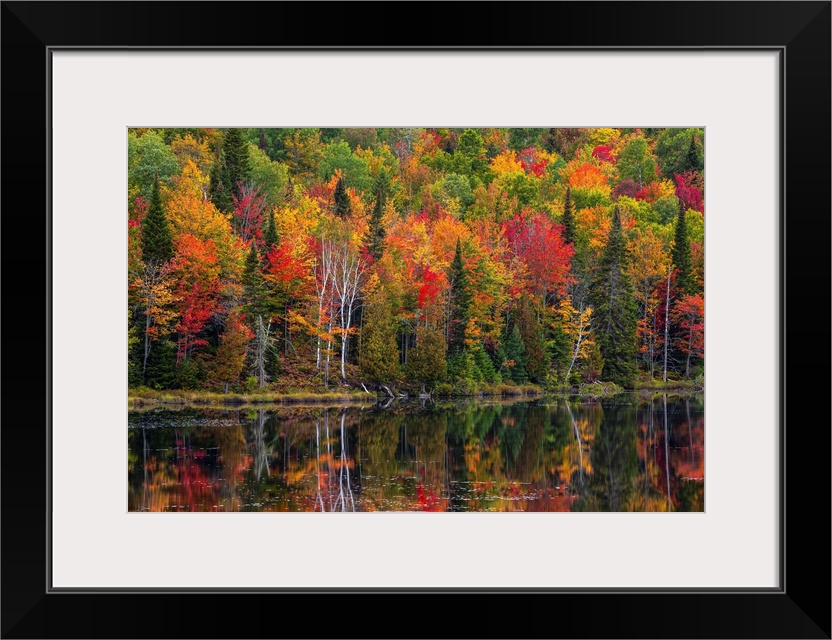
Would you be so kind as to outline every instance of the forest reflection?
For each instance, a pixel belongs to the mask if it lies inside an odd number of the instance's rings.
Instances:
[[[398,405],[367,407],[239,409],[130,412],[128,443],[129,511],[288,511],[329,512],[382,511],[704,511],[704,416],[702,395],[678,396],[624,394],[606,400],[563,398],[528,403],[473,402],[457,404]]]

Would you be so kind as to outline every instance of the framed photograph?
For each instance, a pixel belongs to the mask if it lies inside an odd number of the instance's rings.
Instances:
[[[227,637],[271,634],[284,623],[257,619],[258,632],[212,614],[242,601],[294,610],[305,620],[350,596],[397,595],[420,610],[441,595],[505,607],[561,607],[566,613],[547,632],[516,611],[501,621],[458,619],[453,635],[616,637],[830,637],[829,522],[799,503],[808,493],[821,510],[829,506],[829,430],[817,421],[816,394],[828,394],[828,331],[817,328],[817,289],[828,293],[829,195],[830,140],[830,3],[505,3],[442,5],[467,17],[451,30],[397,30],[377,18],[380,5],[268,3],[3,3],[3,10],[5,347],[2,636],[6,637]],[[436,635],[436,622],[418,613],[404,635]],[[351,635],[342,628],[293,628],[292,635]],[[410,18],[439,4],[385,8]],[[359,636],[401,634],[360,628]]]

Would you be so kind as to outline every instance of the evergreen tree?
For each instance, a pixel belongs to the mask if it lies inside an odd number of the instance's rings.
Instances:
[[[261,270],[260,258],[255,244],[253,241],[245,263],[242,280],[244,295],[244,306],[249,326],[254,328],[258,315],[262,316],[266,315],[266,286]]]
[[[518,310],[516,324],[519,330],[526,358],[526,374],[533,380],[539,382],[545,380],[548,367],[548,360],[543,341],[543,330],[541,325],[538,321],[530,300],[528,296],[524,296],[520,303]]]
[[[469,349],[465,348],[455,353],[449,353],[447,359],[447,368],[449,380],[460,385],[478,381],[481,377],[476,367],[474,359]]]
[[[382,256],[385,244],[384,244],[386,232],[383,222],[385,199],[384,191],[378,190],[375,205],[370,219],[367,243],[369,252],[376,261]]]
[[[462,257],[460,240],[458,238],[454,258],[450,266],[449,279],[451,286],[451,293],[450,298],[451,310],[448,345],[449,355],[454,355],[461,352],[465,346],[465,340],[466,330],[469,318],[469,312],[472,295],[469,289],[468,277]]]
[[[210,172],[209,190],[211,195],[211,201],[218,210],[227,213],[233,211],[233,201],[231,197],[231,193],[226,186],[228,182],[227,171],[220,158],[213,165]]]
[[[250,178],[251,165],[249,156],[248,143],[245,130],[238,128],[229,128],[224,132],[222,149],[223,163],[225,170],[225,186],[229,194],[240,197],[240,186]]]
[[[491,355],[491,358],[498,376],[502,377],[503,374],[507,374],[507,369],[503,366],[507,359],[504,344],[506,340],[502,340],[496,347]]]
[[[474,361],[482,377],[482,381],[491,384],[498,383],[502,381],[501,377],[495,368],[492,360],[487,353],[483,344],[480,343],[473,353]]]
[[[635,361],[637,353],[637,309],[633,293],[633,288],[627,272],[628,260],[626,242],[623,234],[619,208],[615,205],[609,237],[602,253],[591,291],[592,304],[594,311],[592,318],[596,337],[604,363],[602,378],[625,386],[630,384],[635,373]]]
[[[351,212],[351,206],[349,196],[346,191],[343,178],[339,176],[334,191],[335,214],[343,218],[348,217]]]
[[[229,213],[234,209],[233,197],[240,197],[240,185],[244,183],[250,178],[251,164],[245,130],[237,128],[228,128],[223,134],[221,143],[218,148],[217,159],[211,169],[209,187],[213,204],[222,212]]]
[[[554,372],[558,384],[563,385],[569,383],[565,378],[565,374],[570,362],[572,353],[571,342],[569,336],[563,327],[562,323],[558,321],[554,325],[551,330],[550,337],[546,344],[547,351],[550,355],[550,367]],[[577,373],[577,367],[573,367],[573,374]]]
[[[406,373],[409,378],[426,385],[430,385],[443,381],[447,378],[446,343],[441,328],[429,325],[428,327],[418,327],[416,333],[416,346],[409,352],[406,368]]]
[[[701,160],[696,144],[696,137],[692,132],[691,135],[690,142],[687,154],[687,162],[689,170],[697,171],[700,170]]]
[[[574,244],[576,236],[575,229],[575,222],[573,210],[573,205],[571,195],[571,187],[567,186],[566,196],[564,203],[564,212],[562,218],[562,223],[564,228],[563,235],[564,242]]]
[[[528,377],[526,367],[526,358],[525,347],[523,343],[517,323],[514,323],[512,330],[508,333],[504,348],[506,361],[514,362],[508,370],[508,374],[513,381],[518,384],[524,384],[528,382]]]
[[[153,343],[153,348],[149,351],[144,379],[144,384],[154,389],[168,389],[177,387],[176,362],[176,346],[169,338],[161,338]]]
[[[148,211],[142,223],[142,234],[141,238],[143,262],[147,265],[159,266],[172,259],[174,253],[169,226],[162,206],[159,185],[158,176],[154,181]]]
[[[676,284],[679,291],[683,294],[689,294],[694,292],[695,286],[692,271],[692,260],[690,246],[687,231],[685,205],[680,198],[677,221],[675,231],[674,242],[671,256],[673,265],[676,271]]]
[[[368,380],[378,383],[389,382],[398,378],[400,374],[398,345],[396,339],[397,324],[392,312],[390,304],[376,296],[376,300],[365,309],[361,340],[361,351],[359,357],[359,365],[362,373]]]
[[[278,240],[275,222],[273,213],[269,213],[267,219],[263,242],[264,240],[264,256],[276,245]]]

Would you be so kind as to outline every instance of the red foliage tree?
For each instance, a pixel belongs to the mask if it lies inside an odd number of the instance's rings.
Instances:
[[[682,330],[682,335],[678,346],[680,350],[686,357],[686,375],[689,375],[691,358],[704,358],[704,299],[701,293],[682,297],[675,304],[671,317]]]
[[[609,146],[599,145],[594,148],[592,152],[592,156],[604,162],[614,163],[614,158],[612,155],[612,150]]]
[[[571,258],[574,252],[572,245],[564,242],[562,235],[562,226],[556,223],[543,213],[525,215],[518,213],[504,224],[505,235],[512,253],[524,262],[527,270],[526,290],[537,295],[549,293],[563,294],[570,279]]]
[[[540,158],[540,152],[534,148],[528,148],[519,153],[519,160],[524,171],[537,177],[541,177],[544,175],[548,162],[545,158]]]
[[[421,284],[418,293],[417,305],[419,309],[425,309],[434,301],[436,296],[440,290],[440,278],[441,274],[432,271],[429,266],[425,266],[421,278]]]
[[[177,357],[179,363],[188,356],[193,348],[207,343],[206,339],[198,337],[217,308],[217,298],[220,287],[219,275],[220,269],[215,245],[213,239],[201,240],[190,234],[183,234],[175,241],[176,255],[172,265],[176,283],[176,295],[179,317],[177,328],[179,335]]]
[[[675,174],[676,188],[676,194],[679,200],[683,202],[686,209],[690,209],[704,213],[704,206],[702,188],[698,185],[701,181],[701,176],[696,171],[689,171],[682,174]]]
[[[244,242],[254,239],[259,247],[263,236],[263,215],[266,207],[265,195],[261,194],[258,187],[251,185],[239,183],[240,198],[232,194],[234,205],[233,217],[237,231]]]

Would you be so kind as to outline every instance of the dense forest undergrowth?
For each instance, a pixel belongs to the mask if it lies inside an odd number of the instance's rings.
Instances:
[[[135,129],[128,132],[128,197],[129,265],[128,352],[130,397],[143,402],[182,402],[308,400],[321,397],[498,395],[529,396],[556,391],[587,392],[591,389],[652,388],[702,389],[704,365],[704,132],[700,129]]]

